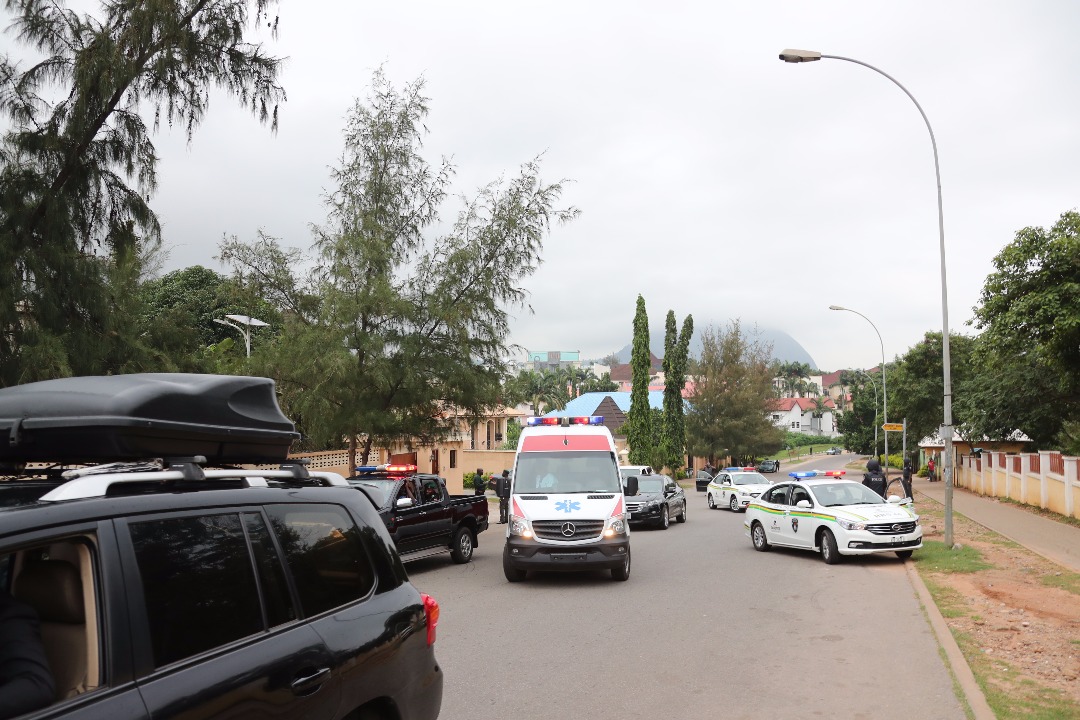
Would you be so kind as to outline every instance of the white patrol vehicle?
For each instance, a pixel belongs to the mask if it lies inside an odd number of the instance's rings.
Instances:
[[[520,436],[512,479],[509,520],[503,558],[504,575],[511,583],[524,580],[528,571],[568,571],[610,569],[613,580],[627,580],[630,572],[629,526],[614,441],[601,416],[528,418]],[[637,477],[627,478],[625,494],[637,494]]]
[[[717,473],[707,487],[707,495],[708,505],[710,509],[726,507],[735,512],[743,510],[748,506],[750,502],[771,486],[770,480],[752,468],[745,468],[737,471],[722,470]]]
[[[756,550],[766,551],[773,545],[806,549],[821,553],[823,559],[828,565],[838,563],[842,556],[892,552],[902,559],[910,557],[913,551],[922,547],[923,534],[919,519],[911,505],[894,496],[886,500],[869,488],[857,482],[832,479],[819,478],[775,484],[747,507],[744,527]]]

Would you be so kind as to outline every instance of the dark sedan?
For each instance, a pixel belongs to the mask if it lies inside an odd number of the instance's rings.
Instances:
[[[757,466],[757,471],[761,473],[773,473],[779,471],[779,461],[774,459],[764,459]]]
[[[633,524],[648,524],[667,529],[672,518],[681,523],[686,521],[687,504],[684,491],[673,479],[665,475],[656,474],[648,476],[640,476],[638,482],[638,495],[625,497],[626,508],[629,513],[629,522]]]
[[[696,490],[699,492],[705,492],[709,483],[713,478],[713,474],[705,470],[698,470],[696,473],[695,482]]]

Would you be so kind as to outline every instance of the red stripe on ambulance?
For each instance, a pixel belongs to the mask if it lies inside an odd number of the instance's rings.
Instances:
[[[523,438],[521,452],[568,451],[605,451],[610,449],[608,438],[602,435],[579,435],[568,434],[564,435],[540,435]]]

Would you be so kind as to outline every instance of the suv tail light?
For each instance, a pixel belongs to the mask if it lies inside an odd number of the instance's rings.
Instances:
[[[438,602],[431,596],[425,593],[421,593],[425,616],[427,623],[427,642],[428,646],[433,645],[436,639],[436,631],[440,614],[440,610]]]

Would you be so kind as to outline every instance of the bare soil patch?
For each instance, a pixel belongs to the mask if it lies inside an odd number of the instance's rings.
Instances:
[[[923,562],[917,567],[926,581],[946,590],[939,594],[939,607],[977,676],[984,683],[988,697],[1000,691],[1004,696],[1039,696],[1060,701],[1051,717],[1080,717],[1080,576],[1026,549],[961,516],[954,516],[954,541],[978,551],[989,568],[970,572],[941,571]],[[941,506],[922,495],[917,500],[917,509],[922,517],[925,539],[943,541],[944,522]]]

